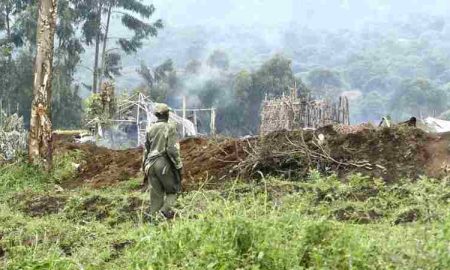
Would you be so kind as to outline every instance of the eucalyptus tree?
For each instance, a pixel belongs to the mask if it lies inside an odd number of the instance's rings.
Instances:
[[[217,68],[222,70],[226,70],[228,69],[230,64],[228,63],[230,62],[229,57],[227,53],[221,50],[216,50],[208,57],[208,61],[207,62],[210,67]]]
[[[0,45],[5,49],[7,49],[9,59],[11,62],[12,56],[12,50],[14,45],[20,45],[24,42],[21,36],[21,31],[14,27],[14,23],[20,18],[24,11],[30,5],[35,1],[29,0],[0,0],[0,31],[4,31],[5,33],[4,37],[0,41]]]
[[[56,30],[57,8],[57,0],[39,0],[39,8],[37,30],[37,52],[35,62],[35,68],[33,90],[33,99],[32,103],[29,139],[29,158],[31,163],[41,165],[45,165],[46,169],[51,169],[52,159],[52,152],[51,143],[52,139],[51,106],[51,94],[53,62],[54,34]]]
[[[67,0],[59,0],[58,5],[58,22],[56,28],[55,57],[54,62],[52,106],[52,123],[60,128],[72,128],[80,126],[82,115],[82,101],[78,94],[79,87],[74,80],[74,75],[81,60],[81,56],[84,51],[83,44],[80,36],[76,29],[77,26],[76,21],[77,15],[73,5]]]
[[[141,68],[137,71],[145,83],[145,87],[148,92],[149,96],[154,100],[160,102],[166,101],[167,98],[173,94],[178,85],[178,79],[175,67],[173,62],[171,59],[167,59],[166,61],[154,68],[150,68],[143,63],[141,63]]]
[[[92,92],[96,93],[103,77],[110,77],[117,73],[119,69],[120,55],[114,50],[119,50],[128,53],[136,52],[143,44],[143,40],[151,36],[156,36],[158,32],[163,26],[162,21],[158,20],[151,22],[149,21],[155,10],[154,5],[147,5],[138,0],[72,0],[78,15],[78,22],[82,24],[82,31],[84,38],[84,43],[89,46],[93,45],[95,47],[93,68],[92,69],[93,76],[91,88]],[[117,37],[110,37],[110,31],[112,13],[120,16],[122,26],[131,34]],[[108,49],[108,41],[112,39],[116,40],[117,48]]]

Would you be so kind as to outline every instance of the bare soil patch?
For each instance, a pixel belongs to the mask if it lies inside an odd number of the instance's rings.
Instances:
[[[239,176],[251,178],[270,175],[296,179],[306,176],[311,168],[326,173],[336,173],[344,179],[350,174],[358,172],[381,178],[388,182],[403,178],[414,179],[422,175],[433,177],[441,177],[450,173],[450,134],[432,135],[414,127],[400,126],[389,128],[362,127],[347,129],[337,126],[328,126],[315,131],[279,131],[260,138],[246,139],[218,138],[188,138],[180,142],[184,166],[183,188],[188,189],[203,184],[214,185]],[[134,177],[143,177],[141,171],[142,149],[113,150],[91,144],[77,144],[72,141],[71,136],[57,135],[55,141],[55,151],[59,153],[67,151],[80,150],[86,159],[80,165],[78,176],[75,180],[64,184],[69,188],[87,184],[97,188],[116,184]]]

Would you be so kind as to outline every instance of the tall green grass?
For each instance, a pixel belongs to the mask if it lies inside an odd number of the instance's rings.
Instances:
[[[83,157],[81,152],[77,151],[74,151],[54,156],[53,169],[49,172],[46,172],[35,166],[29,164],[23,160],[20,160],[15,163],[0,166],[0,194],[4,195],[11,192],[16,192],[28,189],[35,191],[46,190],[53,187],[54,184],[58,184],[72,179],[76,174],[76,170],[75,165],[81,162]]]
[[[33,166],[23,163],[19,164],[10,164],[0,167],[0,194],[4,195],[9,192],[13,192],[18,191],[29,188],[36,190],[42,190],[45,186],[51,182],[51,179],[43,172],[39,169]]]
[[[350,176],[344,183],[334,176],[324,177],[312,171],[310,178],[297,182],[288,182],[272,179],[251,183],[234,182],[219,190],[202,190],[182,194],[177,205],[178,218],[170,222],[159,220],[153,224],[143,223],[141,217],[148,204],[148,194],[134,191],[139,180],[132,180],[119,186],[96,190],[85,188],[62,192],[51,188],[32,190],[22,188],[29,180],[23,177],[37,177],[34,182],[46,184],[45,176],[34,173],[31,167],[8,168],[9,179],[15,178],[19,188],[2,189],[3,199],[0,204],[0,267],[7,269],[450,269],[450,186],[447,181],[424,178],[414,181],[403,180],[391,185],[359,175]],[[59,208],[49,207],[52,202],[62,202]]]

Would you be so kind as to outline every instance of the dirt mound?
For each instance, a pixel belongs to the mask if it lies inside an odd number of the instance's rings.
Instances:
[[[257,139],[203,138],[188,138],[180,142],[184,166],[183,188],[220,183],[225,178],[231,179],[238,176],[245,177],[256,177],[262,175],[281,176],[287,178],[297,178],[306,176],[312,168],[325,173],[338,173],[341,177],[358,172],[382,178],[389,182],[401,178],[416,178],[421,175],[440,177],[450,172],[450,154],[449,150],[450,134],[439,136],[428,134],[419,129],[406,126],[400,126],[389,128],[376,128],[372,126],[359,126],[355,128],[348,128],[340,126],[328,126],[315,131],[279,131]],[[77,178],[65,186],[72,187],[87,184],[97,187],[108,186],[135,177],[142,177],[141,169],[142,149],[113,150],[90,144],[75,144],[70,136],[57,136],[54,144],[56,153],[77,150],[84,154],[84,161],[80,166]]]
[[[438,135],[428,137],[428,141],[425,146],[426,152],[428,155],[428,159],[426,163],[425,171],[426,175],[439,178],[444,177],[450,174],[450,133],[446,133]]]
[[[237,175],[236,166],[246,158],[247,154],[244,149],[248,142],[247,140],[223,139],[209,140],[205,138],[189,138],[181,142],[181,150],[184,166],[184,185],[196,184],[200,182],[209,181],[213,182],[228,177],[232,177]]]
[[[389,181],[404,177],[415,178],[425,173],[425,166],[429,156],[425,148],[429,140],[427,134],[420,129],[402,126],[392,128],[370,129],[365,129],[358,132],[345,135],[337,133],[328,133],[328,147],[331,157],[336,160],[346,164],[340,164],[333,166],[336,170],[346,173],[360,172],[383,178]]]
[[[84,183],[88,183],[95,187],[106,186],[127,180],[130,178],[138,176],[141,168],[142,154],[142,149],[116,150],[100,147],[90,143],[80,144],[74,143],[72,138],[69,136],[63,136],[61,135],[56,137],[55,144],[55,149],[56,153],[63,153],[69,151],[80,151],[83,156],[83,161],[78,169],[78,174],[76,179],[65,185],[69,187],[74,187]]]
[[[442,145],[448,145],[448,139],[427,134],[421,130],[413,127],[403,126],[388,128],[374,128],[366,127],[357,129],[351,132],[340,132],[341,128],[337,129],[331,125],[315,131],[283,131],[272,133],[258,141],[254,147],[255,151],[240,165],[247,176],[256,175],[256,172],[261,172],[265,175],[280,175],[288,178],[295,177],[305,177],[311,168],[327,173],[337,173],[342,176],[359,172],[390,181],[401,178],[416,178],[421,175],[436,176],[436,170],[430,170],[430,166],[436,167],[440,160],[450,157],[448,150],[440,150],[440,155],[435,155],[431,150],[437,147],[442,149]]]
[[[85,144],[78,144],[73,142],[72,136],[62,135],[55,136],[54,148],[56,153],[63,153],[76,150],[81,152],[84,158],[83,162],[80,165],[76,179],[64,185],[71,188],[84,184],[88,184],[97,187],[107,186],[121,182],[133,177],[143,177],[141,172],[142,156],[143,151],[139,148],[126,150],[113,150],[87,143]],[[216,181],[228,176],[237,175],[232,169],[247,156],[244,150],[245,140],[220,139],[190,138],[180,142],[184,168],[183,186],[186,187],[196,185],[205,181],[212,182]]]

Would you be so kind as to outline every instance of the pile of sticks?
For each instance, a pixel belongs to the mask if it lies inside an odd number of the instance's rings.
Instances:
[[[332,124],[341,124],[348,125],[350,124],[349,115],[349,105],[347,97],[340,97],[338,101],[335,103],[323,100],[311,100],[308,98],[299,98],[294,95],[290,95],[270,100],[265,100],[262,107],[261,120],[261,125],[260,130],[263,135],[274,131],[283,130],[292,130],[309,128],[314,129]]]
[[[250,143],[246,149],[247,158],[237,165],[237,169],[242,177],[251,177],[257,175],[281,175],[288,178],[295,177],[302,177],[308,175],[311,169],[316,169],[324,173],[341,171],[348,171],[356,169],[371,171],[377,169],[385,172],[386,168],[377,164],[372,164],[367,160],[357,160],[350,157],[345,159],[333,157],[332,152],[322,134],[316,134],[311,131],[305,131],[299,130],[293,138],[287,131],[283,137],[274,139],[278,142],[274,143],[269,137]],[[268,141],[263,141],[268,138]]]

